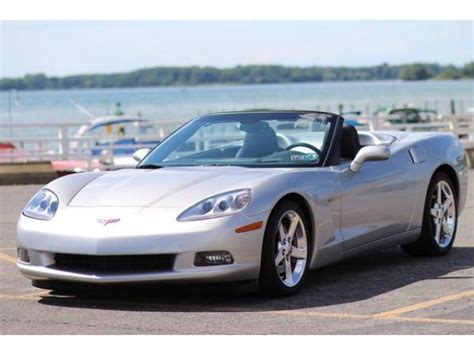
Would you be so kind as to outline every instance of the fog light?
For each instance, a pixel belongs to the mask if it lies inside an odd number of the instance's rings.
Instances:
[[[18,248],[17,253],[18,253],[18,257],[20,261],[26,263],[30,263],[30,259],[29,255],[28,250],[20,248]]]
[[[234,261],[232,256],[229,252],[225,251],[213,251],[209,252],[200,252],[196,253],[194,264],[196,266],[206,266],[219,265],[232,264]]]

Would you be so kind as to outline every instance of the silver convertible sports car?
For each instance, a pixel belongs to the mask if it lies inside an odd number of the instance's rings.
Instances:
[[[18,268],[38,286],[72,283],[109,284],[172,281],[191,282],[257,280],[264,291],[271,295],[287,295],[299,290],[307,271],[369,249],[400,245],[410,255],[440,256],[451,250],[455,237],[458,217],[465,205],[467,185],[467,169],[462,145],[455,136],[447,133],[359,132],[337,114],[302,111],[260,111],[209,114],[192,120],[173,133],[152,150],[136,151],[137,168],[111,172],[88,172],[66,176],[49,183],[32,198],[24,209],[18,224]]]

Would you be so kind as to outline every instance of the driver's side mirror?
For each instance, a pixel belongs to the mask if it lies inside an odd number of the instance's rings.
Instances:
[[[391,154],[390,150],[387,146],[383,145],[370,145],[361,148],[350,165],[350,170],[355,173],[359,172],[363,164],[367,161],[377,161],[386,160],[390,158]]]
[[[141,148],[134,152],[133,157],[134,160],[138,162],[139,162],[148,155],[151,150],[150,148]]]

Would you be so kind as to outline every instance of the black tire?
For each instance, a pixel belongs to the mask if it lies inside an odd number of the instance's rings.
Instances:
[[[401,245],[402,250],[410,255],[417,256],[441,256],[447,254],[451,249],[455,239],[458,222],[458,199],[457,192],[451,179],[445,172],[439,172],[435,174],[430,182],[425,200],[422,228],[420,236],[417,241],[410,243]],[[437,185],[442,181],[446,182],[450,187],[454,197],[455,218],[454,219],[454,231],[450,243],[443,247],[438,244],[435,239],[435,225],[432,219],[431,214],[432,201]]]
[[[271,297],[288,296],[297,293],[304,281],[310,261],[310,257],[312,248],[312,239],[310,235],[308,226],[309,221],[303,210],[295,201],[289,200],[284,200],[275,207],[270,216],[266,227],[262,249],[261,263],[261,267],[259,279],[259,285],[264,294]],[[300,280],[294,287],[287,287],[279,277],[275,263],[275,257],[274,253],[276,249],[278,237],[278,226],[280,219],[289,211],[294,211],[300,216],[305,230],[307,243],[307,253],[306,262],[302,276]]]

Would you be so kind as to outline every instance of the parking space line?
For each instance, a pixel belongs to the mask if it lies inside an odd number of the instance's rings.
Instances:
[[[374,318],[388,318],[395,317],[399,315],[431,307],[440,304],[456,300],[467,297],[474,296],[474,290],[469,290],[471,291],[467,291],[459,293],[438,298],[423,302],[395,309],[389,311],[383,312],[373,315]]]
[[[430,318],[410,317],[389,317],[388,320],[399,320],[405,322],[426,323],[436,323],[453,324],[474,325],[474,320],[453,319],[435,318]]]
[[[0,252],[0,260],[2,260],[6,261],[10,263],[16,264],[17,258],[15,257],[13,257],[7,254],[3,253]]]
[[[0,251],[14,250],[17,248],[15,247],[7,247],[3,248],[0,248]]]
[[[346,313],[324,312],[319,312],[309,311],[309,312],[293,310],[282,310],[280,311],[276,311],[262,312],[265,313],[280,314],[284,315],[299,316],[323,317],[332,318],[341,318],[362,319],[369,319],[373,317],[370,315],[360,314]]]
[[[266,312],[264,313],[279,314],[283,314],[293,316],[299,316],[329,318],[355,319],[376,320],[391,320],[404,322],[423,323],[451,324],[474,325],[474,320],[453,319],[433,318],[411,317],[404,317],[394,316],[381,318],[376,316],[363,314],[343,313],[317,312],[313,312],[295,311],[290,310],[288,311],[276,311]]]

